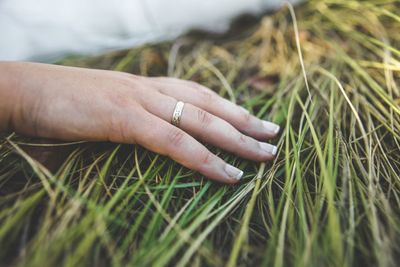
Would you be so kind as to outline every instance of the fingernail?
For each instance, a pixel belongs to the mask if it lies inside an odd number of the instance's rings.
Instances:
[[[274,156],[276,155],[277,151],[277,147],[273,145],[267,143],[259,142],[259,145],[262,150]]]
[[[246,109],[240,106],[239,107],[247,114],[249,114],[249,111]]]
[[[280,128],[280,126],[271,122],[267,121],[262,121],[262,123],[265,129],[269,132],[274,133],[272,134],[277,134],[279,132]]]
[[[225,169],[226,173],[230,176],[229,177],[233,178],[237,180],[240,180],[243,174],[243,171],[229,164],[226,164]]]

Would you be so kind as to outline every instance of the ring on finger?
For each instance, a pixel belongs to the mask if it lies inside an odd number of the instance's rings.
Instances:
[[[172,117],[171,122],[174,126],[179,127],[179,126],[181,119],[183,111],[184,106],[184,102],[180,101],[178,101],[175,106],[175,108]]]

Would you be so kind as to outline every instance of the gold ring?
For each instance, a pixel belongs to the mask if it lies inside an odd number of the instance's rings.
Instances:
[[[179,100],[176,104],[173,114],[172,118],[171,123],[177,127],[179,127],[180,122],[183,111],[184,106],[184,102],[180,101]]]

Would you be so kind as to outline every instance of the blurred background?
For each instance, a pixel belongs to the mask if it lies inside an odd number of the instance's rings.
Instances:
[[[217,32],[224,32],[232,19],[242,14],[250,14],[259,15],[268,10],[275,10],[284,4],[285,0],[167,0],[122,0],[118,1],[98,0],[37,0],[33,2],[29,0],[0,0],[0,60],[19,60],[52,61],[71,54],[95,54],[103,51],[140,45],[145,43],[171,39],[193,28]],[[296,2],[300,0],[293,0],[289,2]]]

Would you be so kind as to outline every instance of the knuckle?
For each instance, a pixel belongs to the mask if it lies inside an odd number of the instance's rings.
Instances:
[[[202,153],[200,162],[201,162],[202,165],[207,165],[211,163],[214,157],[214,155],[209,151],[205,151],[207,152]]]
[[[242,113],[241,118],[240,120],[243,126],[246,126],[250,124],[251,122],[252,117],[250,116],[253,116],[249,113]]]
[[[241,133],[239,133],[238,142],[242,144],[246,144],[248,141],[248,137],[245,135]]]
[[[192,81],[188,81],[190,86],[199,92],[201,97],[203,101],[207,101],[207,102],[215,100],[216,94],[215,92],[209,89],[198,83]]]
[[[198,109],[197,112],[197,117],[200,124],[204,127],[206,127],[211,124],[212,120],[213,120],[212,115],[204,110],[200,109]]]
[[[204,102],[205,100],[208,103],[213,102],[215,100],[215,96],[214,93],[210,92],[209,90],[203,89],[204,90],[200,90],[200,94]]]
[[[118,74],[116,77],[115,81],[118,86],[124,88],[130,88],[134,86],[137,82],[136,78],[132,75],[127,73],[119,72],[121,73],[116,73]]]
[[[154,89],[154,87],[149,85],[146,79],[142,77],[127,73],[120,73],[115,80],[115,88],[110,90],[110,94],[115,94],[116,90],[122,93],[125,97],[129,95],[132,95],[132,92],[143,92],[145,88]],[[137,94],[136,97],[140,96],[140,94]]]
[[[185,135],[183,131],[182,131],[177,128],[173,128],[168,132],[167,137],[168,141],[171,145],[179,147],[180,146],[181,146],[184,141],[184,139]]]

